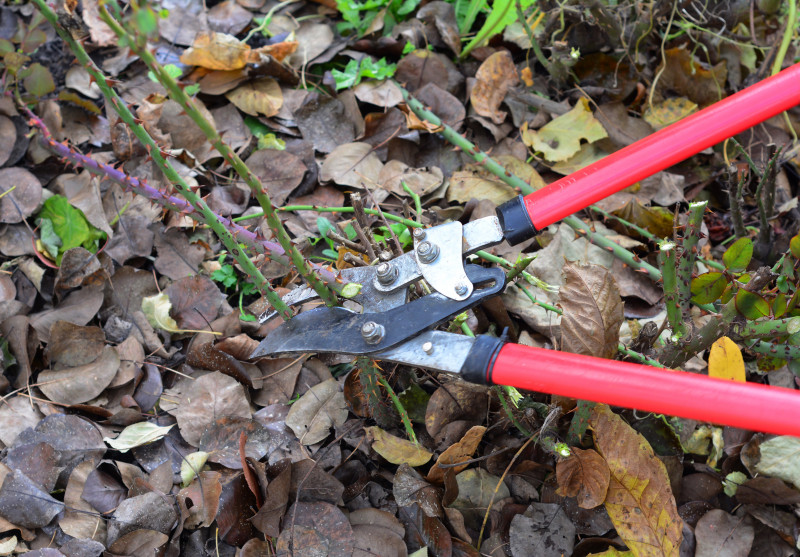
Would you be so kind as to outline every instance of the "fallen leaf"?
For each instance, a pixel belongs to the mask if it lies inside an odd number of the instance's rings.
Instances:
[[[30,216],[39,207],[42,200],[42,186],[38,178],[23,168],[13,167],[0,169],[0,194],[4,194],[0,199],[0,223],[19,223]]]
[[[624,318],[622,302],[617,286],[609,270],[598,265],[580,266],[567,263],[563,269],[566,281],[559,291],[559,305],[563,310],[561,322],[561,333],[562,351],[604,358],[611,358],[616,354],[619,341],[619,331]]]
[[[512,187],[497,179],[488,179],[480,176],[476,173],[469,171],[455,171],[451,177],[447,192],[447,200],[451,202],[465,203],[473,199],[481,200],[486,199],[498,206],[520,195]]]
[[[740,382],[746,382],[745,370],[745,366],[741,352],[737,344],[725,335],[712,344],[709,355],[709,365],[708,372],[709,376]]]
[[[530,147],[542,152],[545,158],[552,162],[565,161],[577,153],[581,147],[581,139],[591,143],[608,136],[607,132],[592,113],[587,100],[582,96],[572,110],[556,118],[538,130],[529,130],[524,123],[521,130],[523,142]]]
[[[195,452],[185,456],[181,463],[180,473],[182,486],[185,488],[192,482],[205,465],[208,459],[209,453],[202,451]]]
[[[602,456],[592,449],[584,450],[577,447],[572,447],[570,456],[558,462],[556,468],[558,487],[558,493],[563,496],[572,497],[577,497],[578,506],[585,509],[591,509],[603,504],[606,498],[610,479],[610,474],[608,466]]]
[[[688,98],[702,107],[720,100],[724,95],[724,88],[727,76],[727,65],[724,59],[709,69],[707,64],[694,56],[692,52],[682,46],[668,49],[664,53],[664,61],[655,71],[660,77],[656,85],[656,98],[665,97],[667,92],[673,92]]]
[[[444,178],[441,169],[434,167],[429,169],[419,168],[412,168],[398,160],[390,160],[382,168],[378,177],[378,184],[383,188],[401,197],[409,197],[408,193],[403,187],[404,182],[416,195],[425,196],[437,189],[442,183]]]
[[[94,469],[95,463],[91,460],[83,462],[74,468],[69,478],[64,495],[64,502],[66,506],[65,512],[58,522],[59,527],[68,535],[81,539],[105,540],[106,530],[105,520],[96,514],[94,509],[82,496],[87,478]]]
[[[442,466],[456,464],[469,460],[477,449],[487,428],[481,426],[472,426],[458,442],[452,445],[439,456],[436,462],[429,471],[426,479],[431,482],[442,482],[444,478],[445,470]],[[454,467],[447,467],[457,474],[464,470],[470,464],[461,464]]]
[[[362,188],[366,188],[378,183],[381,170],[384,166],[370,144],[361,142],[355,142],[337,146],[326,158],[320,170],[320,181],[332,181],[340,185],[347,185]]]
[[[510,548],[512,556],[517,557],[528,555],[535,555],[539,557],[559,557],[573,554],[576,527],[559,504],[533,502],[524,512],[513,517],[509,531]]]
[[[294,503],[287,513],[287,517],[291,517],[287,525],[280,535],[276,543],[278,553],[288,555],[326,555],[330,557],[349,557],[353,554],[354,538],[351,526],[344,513],[335,506],[328,503],[301,503]]]
[[[181,404],[175,409],[169,411],[177,420],[181,434],[187,443],[195,447],[199,445],[202,434],[219,416],[238,416],[249,419],[251,415],[249,404],[243,386],[234,379],[219,372],[212,372],[193,381]]]
[[[507,50],[501,50],[488,57],[480,66],[475,77],[476,81],[471,91],[470,100],[475,110],[479,115],[489,118],[496,124],[502,124],[506,117],[507,113],[498,109],[509,89],[519,83],[519,77],[511,55]]]
[[[598,404],[594,408],[590,422],[594,435],[596,449],[607,462],[610,473],[610,480],[605,506],[618,534],[635,554],[645,556],[679,556],[682,539],[682,521],[679,515],[665,466],[656,456],[644,437],[630,427],[606,405]]]
[[[251,47],[230,35],[211,31],[198,33],[195,37],[193,44],[181,54],[180,59],[183,64],[198,66],[214,70],[236,70],[245,67]]]
[[[283,95],[277,81],[267,77],[258,79],[240,86],[233,90],[226,93],[225,96],[238,108],[243,112],[252,116],[257,116],[261,114],[267,117],[271,117],[277,114],[283,103]]]
[[[425,465],[433,455],[419,444],[392,435],[376,426],[364,428],[371,441],[371,448],[392,464],[407,464],[408,466],[415,467]]]
[[[170,310],[172,305],[166,293],[162,292],[156,295],[142,298],[142,310],[148,321],[154,328],[172,333],[176,333],[181,332],[176,322],[170,315]]]
[[[448,507],[459,510],[464,516],[465,523],[469,527],[478,529],[489,506],[492,502],[496,503],[510,496],[510,491],[501,478],[490,473],[482,468],[470,468],[456,475],[456,480],[458,488],[458,496]]]
[[[127,427],[115,438],[104,438],[104,441],[113,448],[120,452],[124,453],[133,448],[151,443],[164,437],[174,425],[166,426],[159,426],[150,422],[141,422]]]
[[[39,375],[40,390],[51,400],[63,404],[77,404],[86,402],[98,396],[113,380],[121,363],[115,347],[105,346],[97,359],[87,364],[63,369],[42,371]]]
[[[311,387],[302,397],[292,404],[285,421],[287,426],[291,428],[302,444],[311,445],[323,440],[329,433],[331,427],[343,424],[347,417],[348,412],[344,397],[335,379],[329,379]]]
[[[14,470],[6,476],[0,489],[0,516],[16,526],[27,528],[40,528],[45,526],[60,512],[64,509],[64,503],[58,501],[45,492],[19,470]]]
[[[755,535],[753,526],[748,516],[746,521],[742,517],[733,516],[720,509],[711,509],[698,521],[695,530],[696,546],[695,557],[748,557]]]
[[[643,116],[644,120],[653,127],[654,130],[659,130],[697,111],[698,107],[695,103],[684,97],[673,97],[647,107]]]
[[[791,483],[800,489],[800,439],[789,436],[778,436],[763,442],[759,445],[760,459],[756,466],[756,471],[761,474],[781,479]]]

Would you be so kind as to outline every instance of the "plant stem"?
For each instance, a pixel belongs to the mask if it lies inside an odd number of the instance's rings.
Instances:
[[[407,412],[391,386],[379,371],[375,370],[378,374],[378,379],[381,384],[386,390],[400,416],[410,441],[416,444],[418,442]]]
[[[98,69],[80,44],[59,24],[57,16],[43,0],[33,0],[37,7],[63,40],[69,45],[79,62],[95,80],[115,111],[149,152],[151,157],[189,204],[182,212],[209,225],[243,269],[248,274],[269,303],[283,319],[289,319],[293,314],[291,309],[284,303],[249,257],[241,250],[234,235],[213,212],[202,199],[192,190],[164,157],[160,149],[152,138],[136,120],[126,105],[119,97],[108,82],[102,72]],[[158,199],[166,194],[151,188]],[[57,142],[52,140],[51,147],[56,148]]]
[[[677,249],[675,242],[664,242],[660,247],[659,258],[659,262],[663,279],[663,286],[665,297],[665,302],[668,322],[674,337],[679,338],[683,337],[686,331],[677,283],[676,263],[677,255],[676,253]]]
[[[690,203],[688,218],[683,237],[679,256],[677,260],[676,272],[678,299],[683,317],[687,320],[691,298],[691,282],[697,254],[697,247],[700,237],[700,229],[708,202],[700,202]]]
[[[292,242],[285,228],[276,213],[265,189],[258,179],[238,156],[223,140],[212,124],[200,112],[194,101],[156,59],[154,55],[137,41],[133,34],[122,27],[110,14],[105,6],[101,6],[100,11],[101,18],[121,40],[127,40],[133,53],[137,55],[156,76],[158,80],[167,90],[171,98],[181,106],[206,137],[212,145],[234,169],[249,187],[262,209],[268,225],[281,246],[289,257],[295,269],[317,293],[327,306],[333,306],[338,304],[336,296],[315,273],[312,267]],[[115,5],[117,16],[120,10]]]

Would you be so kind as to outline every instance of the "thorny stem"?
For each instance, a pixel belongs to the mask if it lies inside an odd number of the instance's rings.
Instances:
[[[194,101],[156,59],[149,50],[138,43],[132,34],[121,26],[109,13],[105,6],[100,7],[100,16],[119,38],[127,40],[131,49],[148,67],[156,76],[158,80],[168,91],[172,99],[181,105],[187,114],[201,130],[212,145],[234,169],[250,188],[262,209],[268,225],[281,246],[289,257],[296,270],[317,293],[327,306],[337,305],[338,301],[334,293],[316,274],[309,261],[306,260],[291,240],[283,224],[278,217],[266,191],[261,183],[240,158],[223,140],[212,124],[200,112]],[[119,8],[115,5],[115,11],[119,15]]]
[[[116,93],[106,79],[103,73],[98,69],[80,44],[59,24],[57,16],[43,0],[33,0],[41,12],[63,40],[69,45],[79,62],[89,73],[109,100],[114,110],[149,152],[151,157],[189,204],[182,212],[209,225],[243,269],[253,280],[267,300],[283,319],[288,319],[293,315],[292,311],[281,299],[260,271],[241,249],[234,234],[187,184],[163,155],[161,150],[149,134],[137,122],[127,106]],[[154,188],[150,188],[157,199],[167,195]],[[70,151],[66,146],[57,143],[52,139],[47,143],[55,149],[58,144]],[[96,168],[100,168],[96,162]],[[91,164],[86,168],[92,168]]]
[[[585,223],[576,217],[570,216],[561,220],[572,228],[579,234],[586,237],[589,242],[598,246],[610,252],[616,257],[637,271],[645,274],[653,280],[657,281],[661,278],[661,274],[657,268],[642,260],[637,255],[621,246],[612,240],[603,235],[589,229]]]
[[[649,231],[616,215],[608,212],[595,205],[590,205],[589,209],[599,213],[607,219],[614,219],[626,227],[634,230],[643,237],[653,242],[658,242],[661,240]],[[701,262],[708,267],[723,271],[725,270],[725,266],[721,263],[703,258],[698,256],[697,260]]]
[[[736,239],[748,236],[744,223],[741,208],[741,203],[743,188],[747,178],[747,173],[743,171],[739,177],[735,178],[736,174],[731,175],[728,186],[728,196],[731,216]],[[736,184],[734,188],[734,179],[736,179]]]
[[[678,300],[683,317],[688,318],[691,296],[691,282],[698,250],[697,245],[700,238],[700,229],[708,202],[694,202],[689,205],[689,213],[677,261],[676,273]]]
[[[379,371],[378,373],[378,379],[381,384],[387,391],[401,418],[410,441],[417,444],[418,442],[407,412],[394,391],[388,382]]]
[[[760,227],[757,242],[760,246],[768,247],[771,237],[771,229],[769,221],[774,209],[774,205],[776,182],[776,162],[780,154],[780,149],[776,149],[775,145],[769,145],[769,157],[767,166],[757,186],[755,194],[759,215]]]
[[[677,283],[678,282],[676,269],[677,265],[677,245],[673,242],[665,242],[660,246],[659,257],[658,255],[663,281],[663,286],[667,316],[668,322],[674,336],[678,338],[683,337],[686,331]]]

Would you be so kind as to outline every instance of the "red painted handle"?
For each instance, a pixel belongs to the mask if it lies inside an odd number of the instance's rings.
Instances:
[[[609,360],[507,343],[501,349],[487,375],[490,383],[513,386],[518,388],[686,418],[723,425],[776,434],[800,436],[800,391],[751,383],[740,383],[679,371],[660,369],[632,363]]]
[[[800,63],[791,67],[673,124],[523,198],[534,228],[539,230],[589,205],[662,170],[800,103]]]

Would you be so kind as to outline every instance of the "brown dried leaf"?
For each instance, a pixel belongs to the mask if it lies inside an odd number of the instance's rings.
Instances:
[[[298,400],[293,404],[286,418],[286,425],[293,430],[302,444],[311,445],[323,440],[329,434],[331,426],[338,426],[344,423],[347,418],[348,411],[344,397],[335,379],[329,379],[312,387]]]
[[[577,497],[578,504],[581,508],[592,509],[602,504],[606,498],[610,477],[609,469],[604,459],[593,449],[585,450],[576,447],[571,449],[571,455],[567,458],[558,462],[556,468],[559,494],[568,497]]]
[[[12,154],[16,143],[17,137],[16,127],[13,121],[6,116],[0,115],[0,167],[8,161]]]
[[[590,422],[597,450],[606,461],[610,472],[610,482],[605,502],[605,507],[619,535],[635,554],[645,556],[679,556],[682,539],[682,521],[678,513],[665,466],[654,453],[644,437],[630,427],[606,405],[599,404],[594,408]]]
[[[501,50],[488,57],[481,65],[476,74],[476,82],[471,91],[470,100],[477,113],[482,116],[489,118],[496,124],[502,124],[506,117],[507,113],[499,110],[500,105],[504,99],[509,89],[519,83],[519,77],[510,53],[505,50]]]
[[[695,557],[748,557],[753,542],[755,533],[752,522],[729,514],[721,509],[711,509],[698,522],[695,529],[696,545]]]
[[[226,97],[238,108],[242,111],[252,116],[257,116],[261,114],[267,117],[271,117],[277,114],[283,103],[283,95],[277,81],[271,78],[261,78],[242,85],[231,91],[226,93]]]
[[[91,539],[104,542],[106,535],[106,527],[105,520],[96,514],[95,510],[82,496],[87,478],[94,469],[94,462],[90,460],[77,465],[70,475],[64,495],[64,500],[67,510],[58,522],[60,528],[68,535],[81,539]]]
[[[181,404],[169,413],[176,417],[181,434],[188,443],[194,446],[198,446],[201,437],[206,428],[212,424],[218,416],[238,416],[250,419],[251,414],[244,388],[234,379],[219,372],[213,372],[200,377],[192,382],[190,388]]]
[[[179,59],[183,64],[198,66],[214,70],[236,70],[245,67],[250,51],[250,46],[227,34],[210,31],[197,34],[191,47],[185,50]]]
[[[156,270],[173,280],[175,280],[196,274],[205,255],[205,249],[199,244],[190,244],[186,235],[182,230],[173,228],[161,233],[156,233],[154,241],[158,255],[154,264]]]
[[[110,346],[105,346],[100,356],[92,362],[87,364],[59,370],[44,370],[39,375],[40,390],[51,400],[63,404],[76,404],[86,402],[98,396],[113,380],[119,368],[120,362],[116,349]]]
[[[563,310],[561,325],[561,335],[562,349],[567,352],[605,358],[611,358],[617,351],[620,327],[624,318],[622,301],[613,277],[607,269],[598,265],[581,266],[567,263],[563,268],[565,281],[559,292],[559,305]]]
[[[434,465],[429,471],[426,479],[431,482],[442,482],[446,471],[452,469],[455,475],[466,468],[469,464],[462,464],[458,466],[446,469],[441,467],[444,465],[449,465],[469,460],[477,449],[487,428],[481,426],[472,426],[457,444],[452,445],[441,454]]]
[[[184,277],[169,285],[164,291],[167,295],[172,305],[170,313],[181,329],[202,330],[208,328],[211,321],[216,318],[224,298],[216,284],[204,275],[196,275],[191,277]]]
[[[255,152],[245,161],[249,169],[260,179],[263,186],[267,188],[270,197],[276,205],[283,205],[289,196],[302,181],[308,169],[299,157],[287,151],[280,151],[272,149],[263,149]]]
[[[11,168],[0,169],[0,194],[5,194],[0,200],[0,223],[19,223],[32,214],[42,201],[42,186],[39,180],[30,172],[22,168],[13,167]]]
[[[330,557],[349,557],[353,554],[354,538],[351,526],[345,515],[334,505],[327,503],[307,503],[302,502],[292,505],[287,514],[287,526],[281,533],[278,539],[277,548],[279,554],[294,555],[326,555]]]
[[[665,97],[667,92],[675,92],[690,99],[702,107],[720,100],[724,93],[723,89],[727,76],[727,64],[724,59],[710,69],[700,60],[695,58],[691,52],[682,47],[676,47],[664,51],[666,66],[663,62],[656,71],[661,76],[657,83],[656,98]]]
[[[189,486],[182,489],[178,494],[178,498],[191,501],[192,505],[189,509],[189,516],[184,524],[184,528],[191,529],[210,526],[216,516],[219,507],[220,497],[222,486],[219,480],[221,473],[212,471],[201,471]]]
[[[333,181],[340,185],[347,185],[362,188],[378,183],[381,170],[384,166],[369,143],[355,142],[337,146],[327,157],[320,168],[320,181]]]
[[[383,166],[378,177],[378,183],[385,189],[401,197],[409,197],[408,192],[403,189],[403,182],[417,195],[424,196],[436,190],[442,183],[444,178],[441,169],[434,167],[429,169],[421,168],[412,168],[400,161],[392,159]]]

